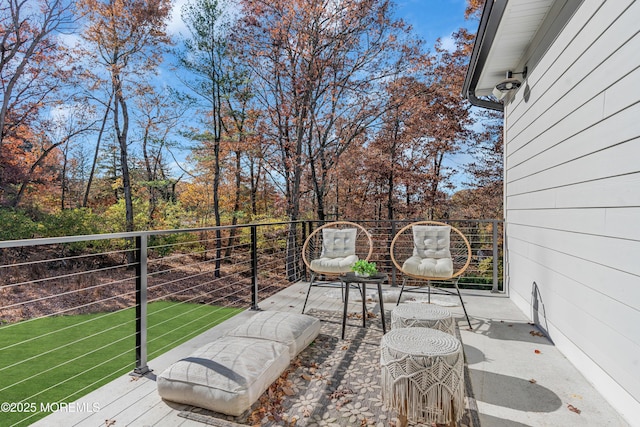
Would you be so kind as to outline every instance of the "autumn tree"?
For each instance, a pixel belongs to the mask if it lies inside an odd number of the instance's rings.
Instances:
[[[160,202],[175,202],[175,193],[174,188],[177,180],[171,179],[167,166],[167,148],[172,145],[171,136],[172,131],[179,125],[190,105],[189,100],[181,97],[172,90],[156,89],[150,86],[143,87],[135,101],[136,105],[136,123],[139,130],[142,153],[143,168],[145,175],[143,184],[147,189],[149,197],[149,225],[153,228],[157,209]]]
[[[482,110],[477,113],[482,129],[473,135],[474,143],[470,152],[474,160],[466,166],[467,179],[464,183],[469,189],[455,198],[456,206],[460,211],[461,215],[467,218],[501,218],[503,214],[503,152],[502,113],[488,110]]]
[[[160,50],[170,41],[164,30],[171,6],[170,0],[80,0],[79,7],[86,19],[86,26],[82,34],[84,39],[90,47],[85,50],[85,54],[103,69],[106,81],[113,94],[112,112],[113,128],[119,149],[119,159],[125,203],[125,231],[134,231],[133,199],[129,160],[130,101],[134,95],[140,81],[146,81],[162,59]],[[95,79],[101,78],[97,73]]]
[[[432,219],[445,213],[437,208],[443,202],[444,190],[454,190],[450,179],[452,174],[457,172],[445,164],[445,157],[463,152],[466,143],[470,135],[470,127],[473,121],[469,111],[470,106],[461,95],[461,90],[466,68],[468,63],[467,46],[472,37],[463,29],[453,34],[457,46],[452,52],[443,48],[439,40],[436,44],[435,49],[437,58],[431,74],[432,80],[430,84],[431,92],[431,106],[434,110],[434,120],[426,126],[423,137],[429,158],[429,163],[424,188],[428,189],[422,198],[428,205],[427,217]]]
[[[191,34],[184,41],[185,50],[180,54],[180,64],[190,72],[190,77],[182,81],[199,97],[204,127],[203,131],[197,131],[191,136],[202,143],[198,150],[201,159],[206,159],[211,171],[213,209],[215,225],[221,226],[220,189],[222,174],[221,168],[223,159],[222,142],[224,136],[228,133],[226,117],[230,118],[230,125],[234,126],[234,136],[242,135],[242,127],[247,98],[244,94],[249,93],[243,74],[232,60],[232,51],[228,42],[231,35],[231,29],[234,19],[230,12],[231,3],[224,0],[194,0],[182,8],[182,18]],[[216,229],[216,275],[219,275],[222,239],[221,230]],[[234,101],[240,101],[238,111]]]
[[[44,110],[53,106],[58,102],[57,95],[61,88],[63,79],[69,75],[71,69],[56,37],[61,33],[70,29],[74,20],[71,10],[71,4],[62,0],[38,0],[30,2],[23,0],[6,0],[0,7],[0,83],[1,87],[0,124],[0,202],[17,205],[21,196],[16,195],[16,188],[24,188],[24,182],[38,181],[41,177],[31,175],[40,170],[27,158],[38,158],[39,154],[29,153],[34,143],[33,138],[47,128],[43,114]],[[34,126],[39,126],[40,130],[33,130]]]
[[[392,20],[392,2],[381,0],[350,2],[327,0],[318,2],[306,0],[268,2],[249,0],[245,2],[245,28],[244,39],[249,46],[248,57],[260,83],[259,98],[265,108],[270,127],[269,136],[277,148],[279,171],[283,179],[289,215],[294,220],[299,218],[303,173],[310,171],[309,182],[315,195],[318,218],[325,219],[325,197],[329,189],[331,171],[346,148],[372,125],[381,114],[379,96],[383,82],[400,67],[409,68],[416,53],[415,47],[407,43],[407,29],[402,22]]]

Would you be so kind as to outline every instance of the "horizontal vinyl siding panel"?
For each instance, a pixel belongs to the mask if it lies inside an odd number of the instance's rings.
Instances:
[[[542,116],[553,106],[555,101],[568,92],[592,70],[593,66],[601,63],[611,52],[610,46],[619,46],[613,40],[627,39],[638,30],[635,24],[628,28],[622,30],[626,37],[607,30],[634,1],[629,0],[608,2],[603,6],[601,0],[594,1],[585,1],[534,69],[530,71],[525,84],[529,86],[533,97],[529,102],[525,102],[523,96],[524,92],[523,87],[518,91],[515,98],[509,107],[513,110],[507,130],[514,136],[518,135],[535,120]],[[585,57],[591,66],[575,69],[576,63]],[[606,35],[611,38],[610,45],[606,45],[602,38]],[[600,48],[594,52],[585,53],[594,48]],[[590,58],[590,54],[596,55]]]
[[[509,222],[509,238],[519,238],[537,246],[551,249],[555,251],[571,255],[592,263],[594,269],[598,269],[601,264],[617,270],[631,274],[640,278],[640,262],[638,262],[640,251],[640,245],[637,241],[618,239],[604,236],[588,235],[563,231],[529,227]],[[522,232],[522,236],[517,235]]]
[[[628,174],[636,173],[640,168],[640,138],[619,144],[569,162],[528,176],[527,178],[509,182],[507,196],[527,193],[574,184]]]
[[[542,328],[559,337],[559,348],[575,362],[590,360],[580,365],[586,377],[607,388],[606,398],[621,411],[626,410],[619,402],[640,401],[640,247],[640,26],[640,1],[584,0],[536,65],[530,69],[525,83],[505,105],[505,233],[507,285],[511,296]],[[532,47],[529,52],[535,57],[543,49]]]
[[[510,240],[509,247],[511,254],[517,254],[522,257],[529,259],[540,268],[552,270],[577,282],[597,293],[614,303],[619,303],[636,311],[640,310],[640,289],[637,276],[603,265],[594,266],[590,261],[547,248],[542,248],[520,239],[514,238]],[[637,334],[640,330],[634,323],[625,323],[624,327],[630,328],[626,336],[630,338],[635,337],[634,341],[639,345]]]
[[[590,147],[597,146],[607,139],[624,140],[623,133],[636,130],[636,121],[629,117],[638,114],[640,94],[640,70],[637,66],[620,79],[613,81],[609,79],[617,78],[619,73],[611,73],[611,69],[619,69],[619,64],[611,64],[611,67],[605,67],[592,75],[595,81],[609,85],[605,88],[597,87],[599,94],[573,111],[565,104],[561,110],[555,107],[551,109],[552,115],[546,116],[555,122],[551,123],[542,119],[530,128],[536,135],[524,132],[511,140],[518,145],[518,140],[531,137],[534,141],[527,141],[520,150],[508,156],[509,169],[512,170],[540,155],[547,154],[547,158],[538,161],[548,160],[550,155],[556,155],[551,159],[555,165],[572,156],[576,157],[588,151]],[[568,152],[565,143],[581,144],[575,153]],[[625,52],[624,60],[626,65],[630,66],[630,58],[635,58],[632,52]],[[634,52],[640,52],[640,34],[634,38],[635,45]],[[562,121],[556,121],[559,115],[564,115]],[[603,134],[604,129],[609,129],[609,135]],[[573,92],[563,99],[573,98]],[[558,151],[558,145],[565,151]],[[611,134],[611,130],[615,130],[615,134]],[[564,104],[558,101],[558,105]]]
[[[547,189],[529,193],[507,196],[507,205],[510,211],[530,209],[571,208],[627,207],[635,207],[640,206],[640,172],[580,183],[558,188]]]
[[[525,287],[532,293],[534,281],[538,289],[540,297],[540,302],[544,304],[544,308],[538,303],[539,316],[546,316],[546,321],[552,321],[561,329],[568,325],[563,322],[571,323],[573,319],[567,319],[564,314],[558,315],[565,306],[570,307],[578,317],[592,318],[599,324],[599,328],[608,334],[614,333],[622,341],[628,341],[631,345],[640,346],[640,330],[636,327],[640,322],[640,311],[631,307],[621,304],[616,300],[571,278],[551,268],[553,265],[548,263],[540,264],[534,260],[525,257],[513,260],[518,264],[518,259],[522,261],[527,260],[537,265],[535,274]],[[545,252],[544,248],[536,248],[532,249],[541,255],[541,259],[553,259],[555,255],[553,251]],[[640,358],[640,353],[636,356]]]
[[[636,398],[640,398],[640,346],[621,334],[618,325],[612,327],[604,323],[601,319],[618,319],[622,322],[632,322],[639,317],[635,314],[629,315],[623,307],[615,304],[608,305],[599,294],[594,294],[584,287],[578,286],[571,280],[535,263],[531,260],[514,252],[512,256],[513,267],[525,271],[531,271],[530,277],[523,277],[522,288],[519,293],[531,301],[532,282],[536,283],[540,297],[538,309],[541,314],[546,314],[547,318],[541,319],[540,325],[547,330],[550,323],[567,337],[605,372],[617,381],[624,390]]]
[[[529,226],[566,231],[576,233],[629,240],[636,240],[640,244],[640,207],[626,208],[564,209],[514,210],[510,211],[509,221],[514,224],[525,224]],[[637,254],[640,258],[640,245]]]
[[[546,148],[541,147],[539,152],[530,152],[537,144],[530,144],[528,149],[519,151],[519,156],[526,153],[530,156],[528,161],[515,165],[511,164],[509,171],[509,181],[515,181],[536,172],[556,166],[573,159],[588,155],[613,145],[630,140],[638,136],[637,118],[640,117],[640,101],[632,105],[607,119],[598,122],[594,125],[582,130],[572,136]],[[562,130],[558,129],[555,136],[551,130],[545,136],[544,141],[557,141],[560,137],[556,134],[562,131],[566,132],[573,122],[580,127],[584,127],[584,122],[581,115],[578,111],[574,119],[565,124]],[[593,109],[598,111],[606,102],[606,97],[602,97],[602,101],[598,100]],[[633,73],[636,81],[640,81],[640,68]],[[640,99],[640,89],[631,89],[638,92],[635,99]],[[624,98],[630,103],[629,98]],[[611,133],[614,128],[616,133]]]
[[[621,80],[605,91],[605,95],[604,114],[606,118],[613,114],[625,109],[629,106],[638,103],[640,100],[640,86],[638,83],[640,80],[640,68],[635,68],[632,72],[627,75]],[[638,41],[638,36],[634,40],[637,45],[637,52],[640,52],[640,41]]]
[[[640,88],[636,83],[640,74],[637,63],[637,52],[640,52],[640,34],[636,34],[634,38],[620,49],[606,62],[597,68],[568,93],[557,94],[562,97],[558,100],[550,96],[546,96],[552,104],[544,114],[532,122],[535,126],[530,126],[518,134],[510,133],[511,150],[508,159],[510,168],[516,167],[534,156],[551,148],[567,139],[579,134],[586,129],[606,118],[606,105],[610,114],[616,113],[612,107],[613,103],[606,104],[606,91],[619,94],[616,104],[622,109],[637,102]],[[618,89],[617,85],[627,90]]]

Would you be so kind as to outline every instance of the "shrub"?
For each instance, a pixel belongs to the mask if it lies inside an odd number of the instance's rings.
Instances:
[[[75,209],[67,209],[57,213],[46,216],[42,221],[43,233],[44,237],[51,237],[68,236],[96,234],[100,232],[99,221],[99,217],[92,212],[89,208],[77,208]]]
[[[35,237],[38,232],[38,224],[34,222],[31,218],[22,211],[11,208],[0,208],[0,224],[3,224],[0,228],[0,240],[12,240],[27,239]]]

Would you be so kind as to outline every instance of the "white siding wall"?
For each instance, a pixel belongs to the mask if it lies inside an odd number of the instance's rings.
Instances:
[[[527,82],[505,108],[505,182],[508,279],[511,298],[546,330],[557,345],[633,425],[638,425],[640,410],[640,142],[640,0],[585,0],[534,69],[529,71]]]

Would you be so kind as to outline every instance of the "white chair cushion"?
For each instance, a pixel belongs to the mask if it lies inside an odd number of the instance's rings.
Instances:
[[[351,268],[359,258],[355,255],[349,255],[351,256],[333,258],[323,257],[310,261],[310,269],[313,271],[323,273],[346,273],[351,271]]]
[[[158,392],[163,399],[204,408],[229,415],[238,416],[248,409],[281,374],[290,363],[288,346],[277,342],[259,339],[234,337],[223,337],[199,349],[192,355],[175,363],[158,376],[157,381]]]
[[[402,270],[415,276],[431,278],[450,278],[453,274],[453,264],[451,258],[422,258],[418,256],[412,256],[404,262]]]
[[[340,229],[330,228],[324,228],[322,231],[322,249],[321,258],[344,258],[355,254],[355,249],[357,233],[357,228],[351,228]]]
[[[423,258],[451,258],[450,249],[450,238],[451,226],[446,226],[415,225],[412,228],[414,244],[414,250],[413,255]]]
[[[294,313],[273,311],[264,311],[256,314],[248,321],[229,332],[228,336],[257,338],[262,339],[276,341],[288,346],[289,350],[289,354],[292,359],[309,345],[317,336],[320,330],[320,321],[312,316]]]

